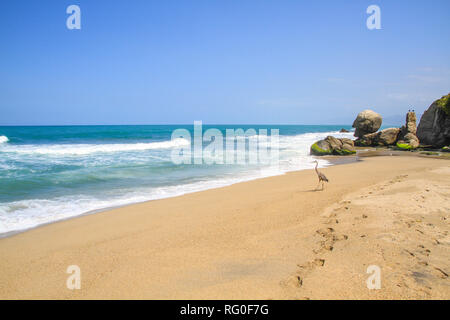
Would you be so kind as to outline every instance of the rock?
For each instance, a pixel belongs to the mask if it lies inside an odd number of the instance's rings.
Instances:
[[[355,144],[361,146],[385,146],[392,145],[396,142],[400,132],[400,128],[388,128],[378,132],[367,134],[360,138],[355,141]]]
[[[352,144],[346,144],[344,143],[341,149],[342,150],[337,151],[338,154],[343,155],[348,155],[355,154],[356,152],[353,142]]]
[[[347,133],[350,131],[348,130],[344,128],[343,128],[338,132],[343,133]]]
[[[343,142],[340,140],[332,136],[328,136],[325,140],[330,146],[332,150],[338,150],[342,148]]]
[[[354,141],[350,139],[346,138],[340,138],[342,139],[338,139],[344,144],[348,144],[352,146],[354,146]]]
[[[380,128],[382,123],[382,119],[381,115],[371,110],[364,110],[358,114],[356,119],[354,121],[352,126],[355,130],[354,137],[361,137],[367,134],[374,133]]]
[[[407,144],[413,149],[417,148],[420,144],[419,140],[416,135],[411,133],[407,133],[405,136],[398,140],[397,144]]]
[[[415,135],[417,130],[417,126],[416,125],[417,119],[416,115],[414,111],[410,112],[407,113],[406,118],[406,130],[408,133],[412,133]]]
[[[316,142],[311,146],[310,150],[311,154],[318,155],[318,156],[325,155],[330,155],[332,154],[332,150],[329,143],[328,142],[324,140],[321,140]]]
[[[389,145],[393,145],[397,141],[399,134],[401,130],[398,128],[389,128],[383,130],[379,132],[378,139],[377,143],[380,145],[385,145],[385,146]]]
[[[420,145],[419,140],[411,139],[409,140],[401,140],[397,141],[396,146],[401,149],[408,150],[414,149],[418,147]]]
[[[324,140],[320,140],[314,143],[310,148],[311,154],[320,156],[327,155],[350,155],[356,153],[354,146],[354,142],[350,139],[345,138],[339,139],[331,136],[327,136]]]
[[[442,147],[450,144],[450,93],[433,102],[429,108],[424,113],[421,118],[417,131],[417,136],[423,145],[431,145],[435,147]]]
[[[366,134],[359,138],[355,141],[355,145],[360,146],[370,146],[374,145],[374,141],[375,141],[378,134],[377,132],[374,133]]]
[[[402,149],[414,149],[418,147],[420,143],[418,138],[416,135],[416,116],[415,112],[408,112],[406,118],[406,124],[400,129],[400,133],[396,146]]]

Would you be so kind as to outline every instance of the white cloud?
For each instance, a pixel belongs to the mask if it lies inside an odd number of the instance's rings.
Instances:
[[[434,76],[418,75],[413,74],[407,76],[409,79],[418,80],[418,81],[432,83],[441,82],[443,79],[439,77]]]
[[[411,96],[409,94],[405,93],[389,93],[388,95],[387,93],[387,98],[394,100],[400,101],[404,101],[411,100]]]

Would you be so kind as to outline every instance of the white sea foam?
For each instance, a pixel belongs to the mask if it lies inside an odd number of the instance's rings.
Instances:
[[[231,185],[236,183],[274,175],[274,173],[269,174],[256,171],[257,172],[245,173],[235,177],[224,177],[214,180],[210,180],[200,181],[195,183],[144,189],[118,191],[115,195],[111,195],[105,194],[103,198],[98,198],[87,195],[76,195],[61,197],[49,200],[45,199],[36,199],[24,200],[6,203],[0,203],[0,236],[7,233],[20,231],[35,227],[40,225],[65,219],[81,215],[85,213],[96,211],[107,208],[115,207],[135,203],[178,196],[185,194]]]
[[[291,136],[280,136],[279,142],[280,150],[280,161],[278,166],[268,165],[256,167],[248,167],[244,166],[238,170],[224,174],[218,174],[209,178],[205,177],[203,181],[192,183],[148,188],[140,188],[117,190],[106,190],[100,196],[84,195],[73,195],[49,199],[31,199],[0,203],[0,234],[27,229],[43,224],[80,215],[84,213],[107,208],[145,201],[172,197],[213,188],[220,187],[264,177],[280,175],[290,171],[314,168],[313,158],[309,153],[309,149],[312,143],[329,135],[350,138],[353,133],[325,132],[323,133],[308,133]],[[150,143],[87,145],[16,146],[8,151],[29,154],[43,154],[60,156],[71,155],[82,155],[98,153],[121,152],[157,149],[166,149],[190,144],[187,140],[180,139],[173,141],[156,142]],[[319,159],[319,167],[331,165],[328,161]],[[14,146],[3,146],[9,148]]]
[[[144,143],[116,144],[75,144],[41,145],[13,145],[1,150],[5,152],[11,152],[23,154],[57,155],[63,156],[66,155],[86,155],[96,153],[113,153],[118,152],[139,151],[161,149],[168,149],[191,144],[188,140],[180,138],[172,140],[167,141]]]
[[[7,143],[9,141],[8,137],[4,136],[0,136],[0,144],[5,143]]]

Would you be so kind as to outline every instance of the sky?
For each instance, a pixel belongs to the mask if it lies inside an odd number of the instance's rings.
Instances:
[[[0,125],[185,124],[198,120],[211,124],[351,124],[359,111],[369,108],[378,112],[385,118],[402,118],[408,109],[414,109],[420,114],[436,99],[450,92],[450,0],[403,1],[359,0],[306,1],[266,0],[169,0],[165,1],[43,0],[1,0],[0,5]],[[69,30],[66,25],[68,6],[76,4],[81,8],[81,30]],[[368,5],[377,4],[381,11],[381,29],[369,30],[366,25]]]

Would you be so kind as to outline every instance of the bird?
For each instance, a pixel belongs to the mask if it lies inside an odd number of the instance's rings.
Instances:
[[[316,189],[318,188],[320,183],[322,183],[322,191],[324,188],[324,182],[329,182],[328,178],[316,168],[318,168],[318,162],[317,160],[313,161],[316,163],[315,170],[319,180],[319,183]]]

